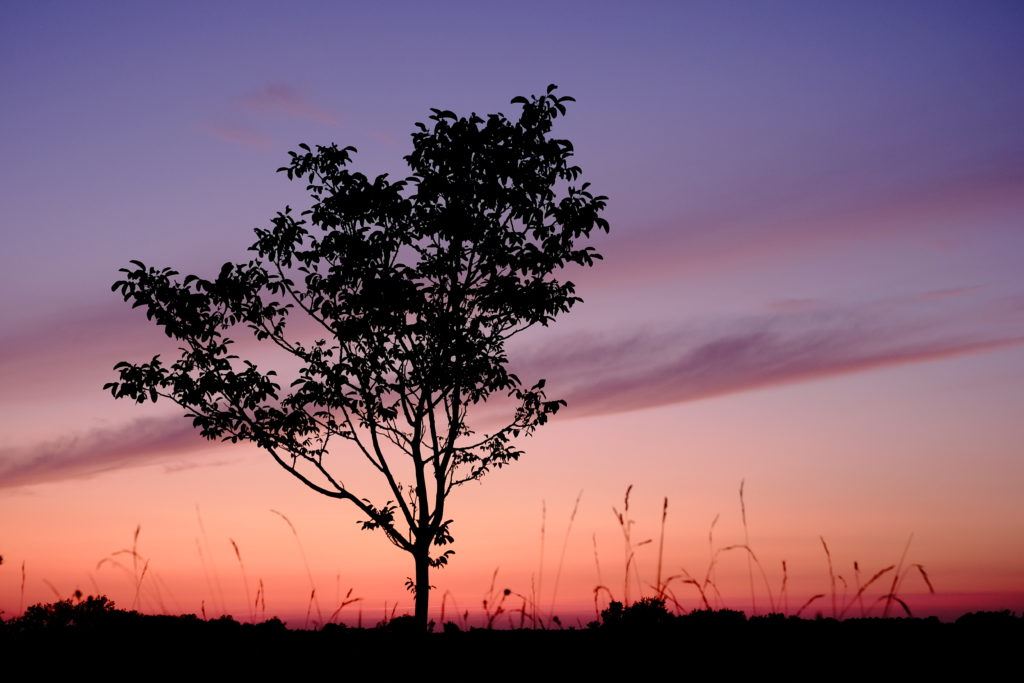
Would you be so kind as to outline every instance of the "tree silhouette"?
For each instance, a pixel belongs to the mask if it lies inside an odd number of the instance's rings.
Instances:
[[[544,424],[566,402],[546,399],[543,379],[528,387],[507,370],[506,340],[537,323],[544,326],[578,302],[573,283],[553,277],[565,265],[591,266],[600,257],[592,247],[576,245],[595,229],[609,230],[601,214],[608,198],[592,194],[571,162],[572,143],[549,137],[553,122],[574,98],[557,96],[554,84],[543,95],[511,100],[523,108],[517,122],[501,115],[458,117],[450,111],[431,109],[430,126],[417,122],[412,153],[405,157],[412,174],[399,182],[348,171],[352,147],[301,145],[281,172],[306,182],[312,205],[297,218],[288,206],[273,219],[270,229],[257,229],[253,261],[225,264],[213,281],[135,262],[112,287],[182,344],[180,357],[168,366],[157,356],[145,364],[117,363],[118,381],[104,385],[116,397],[144,402],[162,397],[181,405],[205,438],[255,442],[296,478],[323,495],[352,502],[365,516],[361,527],[382,530],[393,544],[414,555],[415,577],[406,584],[415,594],[415,619],[422,628],[427,624],[430,568],[446,564],[453,550],[433,550],[453,542],[445,501],[454,488],[517,459],[522,453],[512,442]],[[243,328],[301,365],[284,390],[276,373],[233,355],[227,332]],[[496,393],[514,399],[512,418],[479,435],[468,427],[467,413]],[[351,472],[353,452],[386,480],[386,500],[374,502],[347,487],[340,472]]]

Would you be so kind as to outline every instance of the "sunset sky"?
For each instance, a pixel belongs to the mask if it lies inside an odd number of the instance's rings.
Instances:
[[[899,594],[917,615],[1024,607],[1024,5],[1018,2],[520,2],[510,3],[33,2],[9,6],[0,25],[3,245],[0,251],[0,609],[6,619],[34,602],[96,591],[143,611],[230,613],[243,620],[278,615],[298,625],[328,619],[352,590],[339,619],[369,623],[412,608],[403,584],[413,561],[377,534],[358,530],[356,508],[307,490],[254,446],[205,442],[174,405],[117,402],[101,389],[118,361],[145,361],[176,346],[109,288],[130,259],[213,278],[224,261],[245,261],[254,232],[286,205],[304,206],[304,189],[276,172],[299,143],[353,145],[355,170],[404,178],[413,125],[436,108],[516,116],[513,96],[542,93],[549,82],[576,99],[554,134],[572,140],[585,180],[607,197],[611,232],[592,241],[605,260],[569,275],[585,301],[551,327],[533,330],[510,346],[511,366],[530,384],[540,377],[569,407],[525,442],[522,460],[456,491],[451,503],[456,555],[434,578],[433,612],[479,611],[491,587],[535,598],[543,613],[594,618],[594,596],[636,599],[655,583],[662,500],[668,499],[662,575],[707,575],[710,549],[750,542],[764,575],[739,548],[716,555],[714,606],[791,612],[823,593],[803,614],[833,614],[827,542],[842,610],[863,581],[905,556]],[[624,589],[623,497],[628,486],[635,573]],[[697,591],[677,578],[671,585],[683,609],[700,607]],[[864,593],[866,609],[891,588],[893,569]],[[346,476],[372,490],[381,483],[356,471]],[[923,566],[937,593],[933,596],[915,565]]]

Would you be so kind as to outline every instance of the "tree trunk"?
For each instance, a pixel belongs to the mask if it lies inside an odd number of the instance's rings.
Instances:
[[[415,618],[418,628],[426,633],[428,620],[429,592],[430,588],[429,579],[429,546],[424,550],[417,549],[414,553],[416,573],[415,580]]]

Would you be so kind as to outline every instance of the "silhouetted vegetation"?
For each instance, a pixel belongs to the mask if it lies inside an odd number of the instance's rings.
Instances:
[[[251,669],[269,661],[289,663],[296,656],[319,658],[371,666],[387,661],[389,666],[416,668],[412,662],[390,662],[394,654],[443,656],[468,670],[493,664],[515,653],[525,653],[545,671],[602,670],[611,665],[632,672],[666,671],[680,666],[697,667],[720,663],[753,671],[780,656],[792,665],[849,660],[849,667],[863,668],[866,652],[899,652],[892,660],[880,659],[886,669],[919,670],[939,667],[951,661],[972,662],[972,652],[984,653],[984,660],[972,664],[983,668],[1015,656],[1024,628],[1024,619],[1008,611],[970,613],[949,624],[934,618],[805,619],[773,613],[748,619],[742,612],[730,610],[701,610],[673,615],[659,598],[644,598],[628,606],[614,602],[588,628],[499,630],[484,628],[462,629],[450,622],[425,635],[412,616],[399,617],[366,629],[329,624],[318,630],[290,630],[277,618],[254,624],[240,623],[229,616],[206,620],[193,616],[146,615],[119,609],[103,595],[32,605],[23,616],[0,623],[0,649],[18,656],[33,656],[46,650],[85,656],[117,651],[127,660],[152,662],[178,651],[183,658],[168,663],[175,668],[195,664]]]
[[[181,344],[181,357],[168,366],[157,356],[145,363],[117,363],[118,380],[104,386],[116,397],[142,402],[164,398],[180,405],[205,438],[255,442],[292,476],[319,493],[351,503],[363,514],[362,528],[381,530],[393,544],[414,556],[415,574],[406,584],[415,595],[415,617],[421,629],[426,627],[430,569],[444,566],[452,555],[453,521],[446,516],[446,500],[453,489],[517,460],[522,453],[514,441],[530,434],[566,403],[546,398],[543,378],[528,387],[507,369],[506,340],[536,325],[545,326],[579,302],[573,283],[555,278],[565,266],[590,266],[600,257],[593,247],[578,244],[609,225],[601,216],[607,197],[592,194],[572,160],[572,143],[548,136],[572,97],[558,97],[552,84],[542,96],[513,98],[522,111],[514,122],[501,114],[462,117],[439,108],[412,134],[413,150],[405,159],[412,175],[396,182],[348,171],[353,147],[301,145],[280,172],[305,182],[313,204],[298,217],[287,206],[266,229],[257,229],[253,261],[224,264],[213,281],[135,262],[112,287]],[[284,390],[276,373],[232,354],[230,337],[241,326],[300,368]],[[482,434],[475,433],[467,419],[469,411],[495,395],[511,398],[513,417]],[[350,490],[352,457],[365,459],[385,484],[383,497]]]
[[[1009,610],[972,612],[964,614],[952,623],[942,622],[935,617],[918,618],[890,617],[855,618],[839,620],[819,616],[809,619],[777,613],[748,617],[741,611],[728,609],[700,610],[677,614],[667,609],[662,599],[645,597],[627,606],[615,601],[602,611],[600,619],[587,624],[585,629],[563,629],[608,632],[631,631],[659,632],[684,631],[763,630],[788,627],[815,630],[843,629],[847,630],[936,628],[946,630],[997,630],[1024,634],[1024,618]],[[86,633],[148,630],[152,631],[171,630],[182,632],[192,629],[205,632],[265,634],[303,633],[308,634],[320,632],[338,635],[361,632],[398,633],[418,633],[413,616],[403,615],[385,620],[364,629],[331,622],[318,629],[290,629],[276,617],[257,623],[242,623],[227,615],[204,620],[193,614],[176,616],[143,614],[137,611],[120,609],[107,596],[86,596],[77,595],[73,598],[32,605],[19,617],[0,622],[4,635],[68,632]],[[497,629],[492,626],[463,629],[448,621],[439,631],[445,633],[529,631],[554,633],[556,628]]]

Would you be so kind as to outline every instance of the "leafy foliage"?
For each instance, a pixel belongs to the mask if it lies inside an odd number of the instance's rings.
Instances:
[[[666,609],[664,599],[649,597],[645,597],[624,608],[622,602],[612,601],[606,609],[601,611],[601,624],[606,628],[647,629],[662,628],[672,623],[676,618]]]
[[[28,607],[22,616],[15,621],[19,629],[29,631],[53,630],[71,627],[88,628],[97,628],[126,613],[116,609],[114,603],[105,596],[90,596],[83,598],[79,592],[73,600],[69,598],[50,603],[39,603]]]
[[[536,324],[545,326],[578,302],[573,283],[554,277],[565,265],[591,266],[600,255],[578,242],[609,225],[600,215],[607,201],[579,183],[580,168],[571,164],[572,143],[548,135],[571,97],[559,97],[551,85],[544,95],[511,100],[523,109],[515,122],[501,115],[458,117],[452,112],[433,108],[429,124],[416,123],[412,153],[405,157],[412,175],[396,182],[383,175],[372,179],[348,169],[354,147],[300,145],[280,172],[305,183],[313,204],[297,216],[288,206],[257,234],[248,263],[226,263],[212,280],[134,261],[112,288],[183,345],[178,360],[116,364],[119,380],[105,385],[115,397],[143,402],[163,397],[181,405],[205,438],[254,442],[269,452],[281,466],[319,493],[353,502],[364,514],[363,528],[383,530],[392,542],[415,555],[424,568],[416,583],[424,587],[426,566],[443,566],[452,550],[430,560],[429,547],[453,542],[444,504],[452,489],[516,460],[523,453],[512,442],[544,424],[566,402],[546,398],[544,379],[527,387],[507,369],[506,341]],[[301,363],[295,378],[284,388],[276,373],[233,355],[229,333],[243,327]],[[337,475],[346,456],[337,443],[347,443],[386,479],[391,498],[380,504],[354,494]],[[467,411],[496,394],[515,400],[512,419],[490,433],[477,435],[467,424]]]

